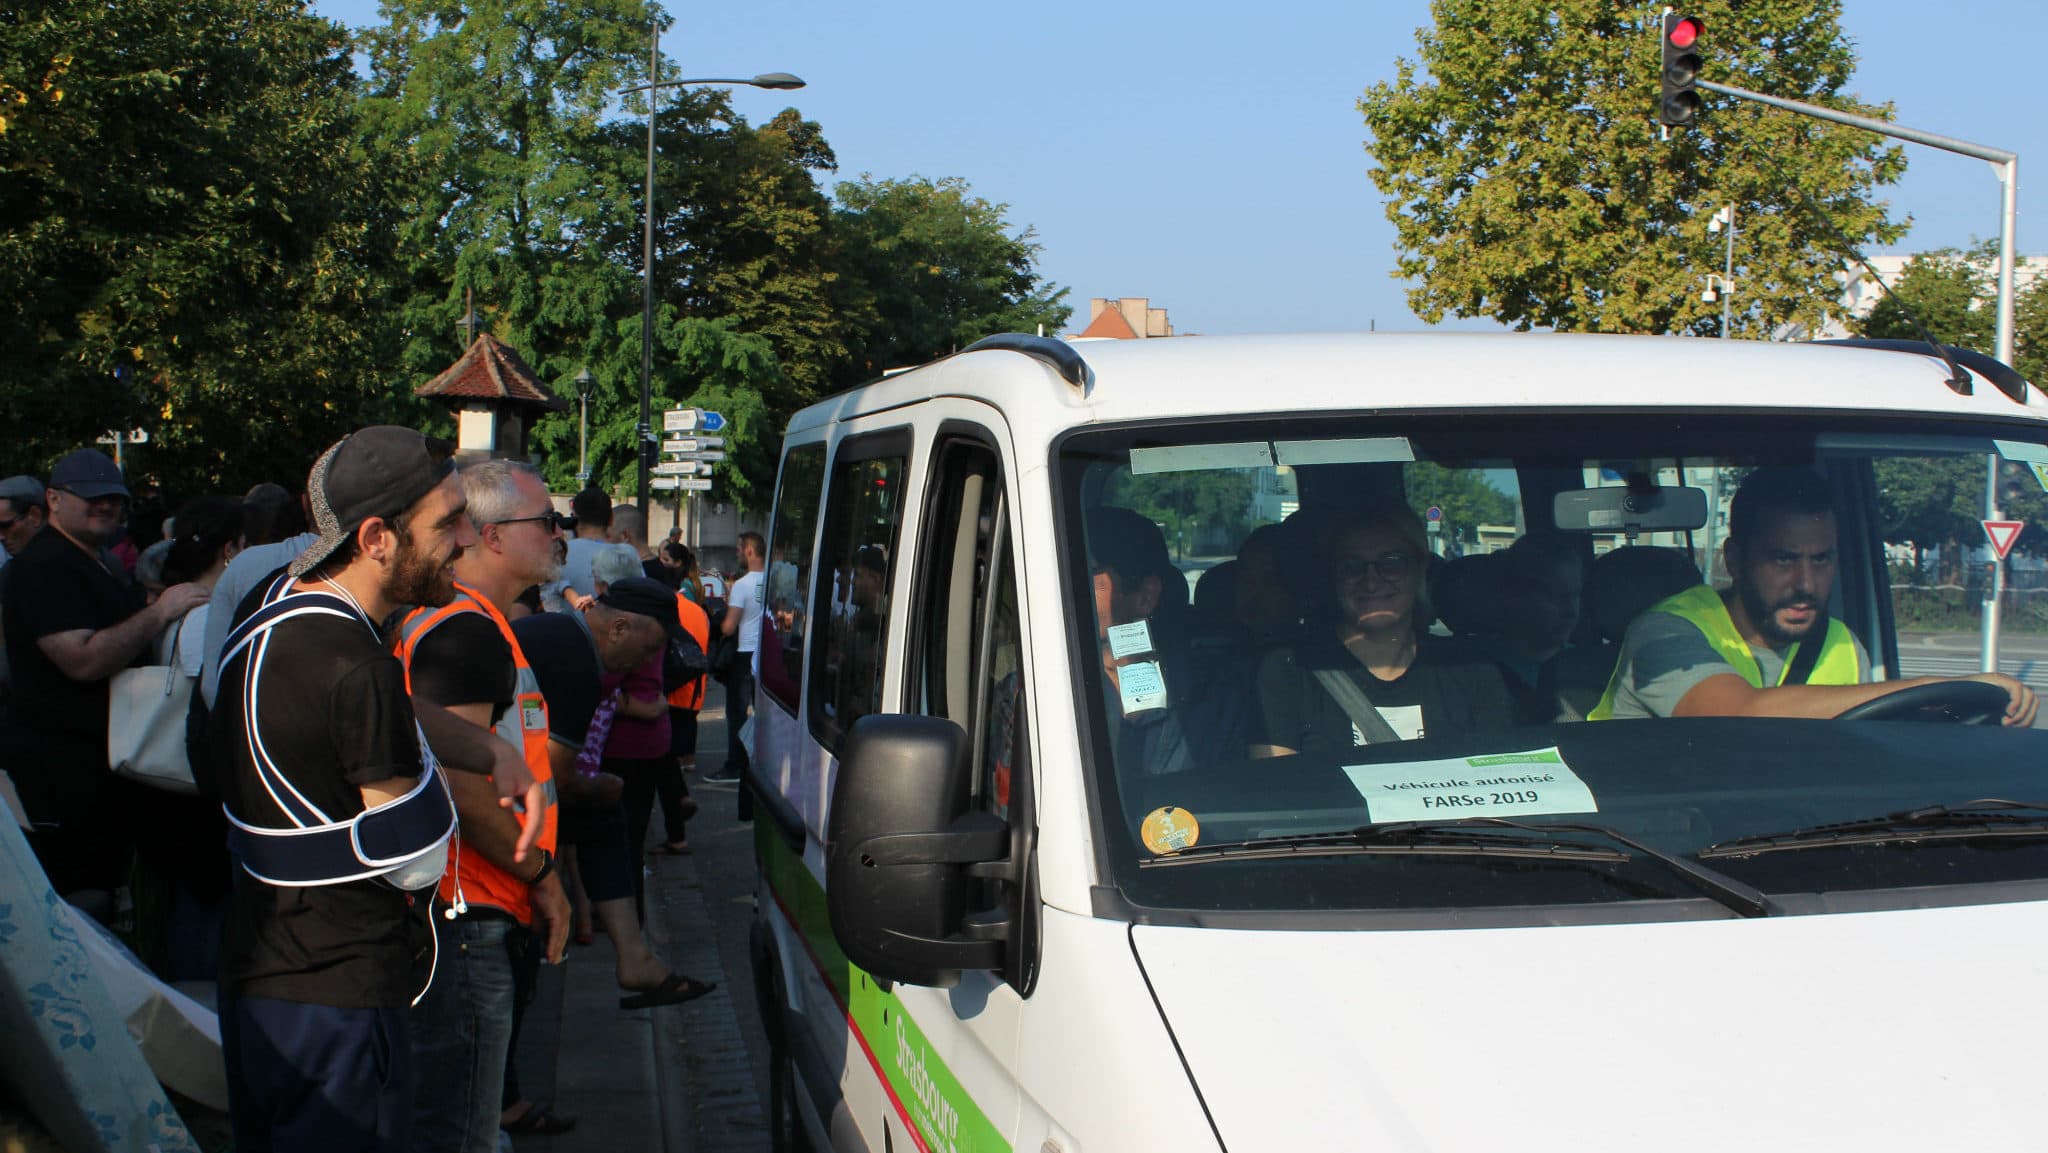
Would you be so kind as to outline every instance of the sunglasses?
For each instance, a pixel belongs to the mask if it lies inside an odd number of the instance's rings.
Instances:
[[[1369,572],[1376,571],[1382,581],[1397,582],[1402,580],[1409,574],[1414,562],[1404,554],[1389,552],[1376,557],[1340,556],[1335,559],[1335,573],[1342,580],[1356,580],[1364,578]]]
[[[527,523],[539,523],[545,525],[552,531],[560,531],[562,527],[562,519],[557,513],[550,512],[532,516],[503,519],[486,523],[500,526]]]

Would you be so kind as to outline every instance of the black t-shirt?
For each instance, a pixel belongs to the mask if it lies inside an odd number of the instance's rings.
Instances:
[[[581,750],[591,722],[601,700],[602,670],[594,640],[580,613],[544,613],[512,622],[513,632],[538,682],[547,705],[551,738]]]
[[[517,672],[511,650],[493,620],[479,612],[461,612],[445,619],[420,640],[414,651],[411,667],[412,687],[416,696],[444,707],[481,704],[491,705],[491,723],[494,727],[517,693]]]
[[[643,570],[646,576],[663,584],[672,590],[679,589],[681,581],[681,571],[664,565],[658,557],[643,561]]]
[[[106,754],[109,699],[108,681],[73,681],[44,653],[38,641],[43,637],[79,630],[97,631],[117,625],[144,608],[144,593],[51,527],[44,527],[6,567],[8,580],[3,612],[6,649],[11,670],[13,722],[17,730],[14,771],[24,805],[40,819],[63,821],[99,806],[114,788]]]
[[[1458,640],[1427,635],[1419,638],[1415,660],[1400,678],[1386,682],[1373,675],[1327,630],[1308,635],[1294,647],[1275,650],[1262,659],[1256,679],[1257,709],[1252,743],[1288,748],[1307,754],[1338,755],[1362,742],[1350,717],[1315,675],[1318,669],[1338,669],[1357,684],[1398,733],[1414,715],[1405,711],[1419,708],[1422,737],[1507,727],[1512,723],[1513,701],[1498,667],[1477,650]]]
[[[271,759],[294,789],[331,819],[343,821],[365,810],[359,787],[391,778],[418,777],[424,767],[402,665],[362,621],[310,614],[275,625],[257,686],[258,729]],[[418,991],[428,940],[426,903],[377,879],[328,886],[280,887],[260,882],[238,867],[225,930],[220,976],[241,994],[348,1008],[404,1007]],[[246,655],[224,668],[209,733],[225,804],[238,820],[257,826],[284,828],[292,826],[255,773],[244,728],[245,679],[252,661]],[[235,613],[238,624],[257,609],[272,580],[264,580]]]

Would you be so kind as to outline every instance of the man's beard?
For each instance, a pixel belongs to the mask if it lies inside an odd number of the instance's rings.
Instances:
[[[454,584],[447,558],[430,558],[417,550],[409,528],[401,532],[392,567],[384,583],[384,596],[394,604],[438,607],[450,603],[454,595]]]
[[[1773,604],[1767,604],[1759,591],[1746,581],[1738,585],[1738,592],[1746,613],[1754,626],[1771,642],[1773,648],[1784,647],[1809,638],[1825,628],[1827,618],[1824,606],[1819,599],[1807,593],[1796,593]],[[1814,609],[1813,621],[1803,631],[1789,632],[1779,624],[1776,617],[1776,611],[1802,603],[1812,605]]]

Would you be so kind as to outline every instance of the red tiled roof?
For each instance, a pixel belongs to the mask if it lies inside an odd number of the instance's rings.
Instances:
[[[460,359],[431,381],[415,390],[417,396],[456,399],[506,400],[516,404],[536,406],[551,411],[567,410],[570,402],[555,395],[542,384],[516,351],[486,332],[476,338]]]
[[[1111,306],[1103,309],[1079,335],[1085,338],[1137,339],[1138,335],[1125,318],[1118,308]]]

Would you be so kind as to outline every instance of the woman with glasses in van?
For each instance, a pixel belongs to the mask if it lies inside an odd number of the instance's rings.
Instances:
[[[1355,746],[1509,726],[1513,701],[1499,668],[1468,642],[1428,634],[1424,576],[1429,555],[1421,522],[1405,504],[1340,513],[1324,528],[1321,571],[1327,580],[1295,645],[1269,652],[1258,669],[1252,756],[1271,757],[1299,754],[1337,755]]]

